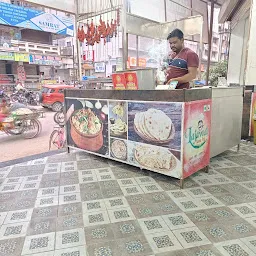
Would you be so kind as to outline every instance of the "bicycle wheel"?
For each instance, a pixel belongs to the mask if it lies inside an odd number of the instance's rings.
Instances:
[[[54,119],[55,123],[56,123],[62,126],[63,125],[65,125],[65,116],[63,112],[58,112],[54,115]]]
[[[60,143],[60,135],[58,130],[54,130],[51,134],[50,136],[49,145],[49,150],[51,150],[52,146],[57,149],[59,149],[63,147],[62,143]]]
[[[23,133],[24,129],[24,121],[15,121],[14,123],[15,127],[12,129],[8,129],[6,132],[11,135],[21,135]]]
[[[24,129],[22,133],[23,137],[27,139],[31,139],[37,137],[41,129],[41,125],[39,121],[35,119],[31,119],[33,120],[26,120],[24,125]]]

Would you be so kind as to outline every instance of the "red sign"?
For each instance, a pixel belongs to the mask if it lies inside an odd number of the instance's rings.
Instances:
[[[122,73],[118,74],[112,74],[112,78],[113,84],[115,90],[125,90],[126,88],[126,84],[125,75]]]
[[[138,85],[137,74],[134,72],[125,72],[124,75],[125,75],[126,85],[126,89],[129,90],[138,90]]]
[[[251,105],[250,120],[250,127],[249,125],[250,129],[249,136],[254,136],[254,124],[253,126],[254,119],[253,121],[254,117],[255,115],[256,117],[256,93],[252,93]]]
[[[95,53],[94,50],[87,50],[83,52],[83,60],[85,61],[89,61],[94,62],[95,57]]]
[[[183,156],[183,178],[189,177],[194,173],[207,166],[210,162],[210,143],[211,121],[211,114],[212,102],[209,98],[209,100],[203,100],[185,103],[184,118],[184,133]]]

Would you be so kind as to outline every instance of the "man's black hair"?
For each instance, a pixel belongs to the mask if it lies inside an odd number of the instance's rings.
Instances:
[[[167,40],[169,40],[171,38],[177,37],[179,39],[183,39],[184,37],[184,36],[183,32],[179,29],[176,29],[174,30],[168,35]]]

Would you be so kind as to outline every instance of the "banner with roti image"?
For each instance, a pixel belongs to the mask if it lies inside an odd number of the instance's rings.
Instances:
[[[134,165],[143,169],[149,170],[179,179],[183,178],[182,177],[182,163],[169,149],[162,147],[146,144],[130,141],[128,141],[128,162],[132,165]]]
[[[209,165],[210,161],[210,143],[211,121],[211,116],[212,102],[209,98],[209,100],[203,100],[185,103],[184,118],[184,128],[183,163],[183,178],[186,178],[190,176],[194,173],[200,170]]]
[[[174,151],[181,152],[181,134],[183,114],[183,103],[172,103],[168,102],[164,103],[154,102],[135,102],[129,101],[128,106],[128,140],[143,143],[164,147],[170,149]]]
[[[106,100],[76,99],[66,99],[67,119],[67,139],[68,145],[90,152],[106,156],[109,156],[109,147],[108,124],[108,103]]]

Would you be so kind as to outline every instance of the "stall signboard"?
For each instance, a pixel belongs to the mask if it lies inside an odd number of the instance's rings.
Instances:
[[[125,90],[126,88],[126,84],[125,75],[123,73],[120,73],[116,74],[112,74],[112,76],[113,86],[115,90]]]
[[[16,61],[25,62],[29,62],[29,54],[18,53],[14,53],[15,62]]]
[[[188,177],[199,170],[209,165],[210,159],[210,143],[211,121],[211,110],[212,100],[201,100],[199,101],[189,102],[185,103],[184,120],[184,133],[183,164],[184,169],[183,174],[183,178]]]
[[[139,62],[138,60],[139,67],[146,67],[147,63],[146,59],[144,58],[139,58]]]
[[[61,66],[62,64],[61,58],[57,56],[53,56],[37,55],[29,55],[29,63],[31,64],[44,65],[57,66]]]
[[[149,102],[125,101],[98,99],[66,98],[65,101],[67,112],[67,142],[70,147],[78,148],[94,154],[139,167],[150,170],[180,179],[182,178],[182,149],[182,135],[184,104],[179,102]]]
[[[126,85],[126,89],[129,90],[138,90],[138,83],[137,74],[134,72],[125,72],[124,75],[125,75]]]
[[[251,104],[250,118],[250,122],[249,127],[250,127],[249,136],[254,136],[254,118],[256,118],[256,93],[252,93]]]
[[[63,15],[59,16],[52,14],[19,6],[3,2],[0,2],[0,24],[11,26],[26,28],[36,30],[70,36],[74,36],[74,20],[71,18]]]
[[[14,75],[2,74],[0,74],[0,84],[13,84],[15,82],[14,79]]]
[[[97,62],[99,63],[94,63],[95,73],[105,73],[106,69],[106,66],[104,62]]]
[[[14,53],[10,52],[0,52],[0,60],[4,60],[13,61],[15,60],[14,55]]]

